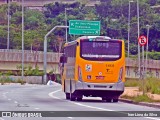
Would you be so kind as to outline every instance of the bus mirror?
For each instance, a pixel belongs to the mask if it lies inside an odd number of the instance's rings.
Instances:
[[[67,61],[67,57],[63,56],[61,56],[60,59],[60,63],[66,63]]]

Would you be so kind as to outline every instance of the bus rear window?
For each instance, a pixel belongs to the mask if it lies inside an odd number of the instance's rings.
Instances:
[[[122,50],[121,51],[122,47],[122,42],[116,41],[81,41],[80,44],[80,55],[83,59],[97,61],[113,60],[117,60],[121,58]]]

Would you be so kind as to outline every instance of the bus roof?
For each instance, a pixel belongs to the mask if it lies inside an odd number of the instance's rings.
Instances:
[[[107,36],[80,36],[82,37],[78,37],[76,40],[69,42],[65,43],[65,46],[76,44],[77,39],[78,40],[85,39],[101,39],[110,40],[112,39],[111,38]],[[119,39],[113,39],[111,40],[117,40],[119,41]],[[121,40],[120,39],[120,41],[121,41]]]
[[[77,38],[80,39],[85,39],[98,38],[111,39],[110,37],[106,36],[84,36]]]

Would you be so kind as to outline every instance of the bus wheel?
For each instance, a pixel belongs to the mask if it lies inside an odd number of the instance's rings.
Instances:
[[[113,102],[118,102],[118,97],[117,99],[113,99]]]
[[[82,101],[82,96],[78,96],[80,97],[77,97],[77,101]]]
[[[111,102],[112,100],[113,99],[106,98],[106,102]]]
[[[70,95],[70,99],[71,101],[75,101],[76,99],[76,98],[71,92]]]
[[[70,99],[70,94],[68,93],[66,93],[66,98],[67,100]]]
[[[102,97],[102,101],[105,101],[106,99],[106,97]]]

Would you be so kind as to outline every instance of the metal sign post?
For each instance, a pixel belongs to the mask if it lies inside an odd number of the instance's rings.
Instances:
[[[144,79],[145,73],[144,68],[145,64],[144,57],[144,45],[148,44],[147,43],[147,39],[146,36],[141,36],[138,38],[138,42],[141,47],[142,45],[142,65],[143,71],[142,72],[142,76],[143,84],[142,82],[143,86],[143,96],[144,94]]]

